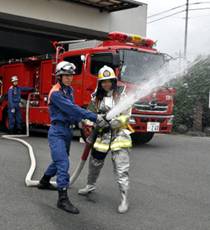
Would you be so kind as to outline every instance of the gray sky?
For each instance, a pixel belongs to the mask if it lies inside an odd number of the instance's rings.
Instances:
[[[180,50],[183,52],[184,42],[184,29],[185,21],[184,19],[185,13],[182,13],[163,20],[149,24],[147,28],[147,36],[155,40],[158,40],[157,44],[157,48],[162,52],[166,52],[174,56],[177,56]],[[188,45],[188,52],[190,56],[194,55],[203,54],[210,54],[210,8],[209,10],[195,11],[190,11],[189,16],[189,22]],[[139,2],[144,2],[148,4],[148,15],[151,15],[186,3],[186,0],[143,0]],[[191,6],[191,8],[199,8],[210,7],[210,1],[202,0],[190,0],[190,3],[201,2],[209,2],[205,4]],[[180,8],[175,10],[168,13],[169,14],[179,11],[186,8]],[[160,17],[168,15],[166,14],[159,16],[151,19],[157,19]]]

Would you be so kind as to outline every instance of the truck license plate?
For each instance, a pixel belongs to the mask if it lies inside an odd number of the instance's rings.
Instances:
[[[159,132],[160,128],[160,123],[158,122],[148,122],[147,125],[147,131],[150,132]]]

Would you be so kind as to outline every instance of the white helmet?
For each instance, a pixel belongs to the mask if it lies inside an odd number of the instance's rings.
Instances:
[[[18,81],[18,77],[16,76],[12,76],[10,81],[13,82]]]
[[[55,74],[57,75],[55,76],[66,75],[73,75],[75,74],[76,66],[72,63],[65,61],[61,61],[61,62],[57,64]]]
[[[117,78],[113,69],[112,68],[105,65],[106,66],[104,66],[99,70],[98,75],[98,81],[106,80],[111,79],[117,79]]]

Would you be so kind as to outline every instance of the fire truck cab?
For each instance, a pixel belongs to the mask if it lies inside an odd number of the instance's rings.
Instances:
[[[97,76],[99,69],[105,65],[112,67],[116,72],[119,79],[119,84],[125,85],[128,91],[133,90],[144,81],[164,64],[166,60],[165,55],[160,53],[154,48],[155,42],[137,35],[133,35],[117,32],[108,33],[107,41],[87,41],[55,42],[56,54],[52,56],[47,55],[40,57],[34,57],[16,61],[0,66],[0,79],[2,79],[3,85],[1,89],[3,99],[0,102],[0,120],[7,126],[7,106],[6,95],[10,84],[9,80],[12,75],[17,75],[20,80],[19,82],[20,86],[30,86],[35,88],[36,92],[30,95],[26,94],[22,96],[24,100],[30,99],[29,119],[30,126],[49,126],[50,122],[48,112],[48,94],[52,86],[55,82],[54,70],[56,63],[63,60],[71,62],[76,65],[76,74],[73,79],[72,86],[74,88],[75,102],[82,107],[86,108],[91,99],[91,95],[94,91],[97,83]],[[168,88],[162,88],[135,103],[133,107],[130,123],[134,130],[133,139],[142,143],[145,143],[152,139],[154,133],[170,133],[172,129],[173,111],[173,101],[174,89]],[[23,114],[25,114],[25,104],[23,100]]]

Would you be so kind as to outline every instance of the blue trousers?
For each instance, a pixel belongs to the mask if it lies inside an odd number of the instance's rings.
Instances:
[[[48,176],[52,177],[57,176],[56,180],[58,189],[67,188],[69,187],[69,168],[70,164],[69,157],[70,145],[72,137],[72,130],[69,128],[58,125],[51,125],[51,126],[48,133],[48,140],[51,153],[52,162],[47,169],[45,173],[46,176]]]
[[[9,129],[12,130],[15,128],[15,124],[17,128],[20,129],[22,128],[22,117],[21,113],[20,108],[21,107],[17,106],[15,108],[15,113],[13,113],[11,112],[11,108],[8,108],[8,113],[9,125]]]

